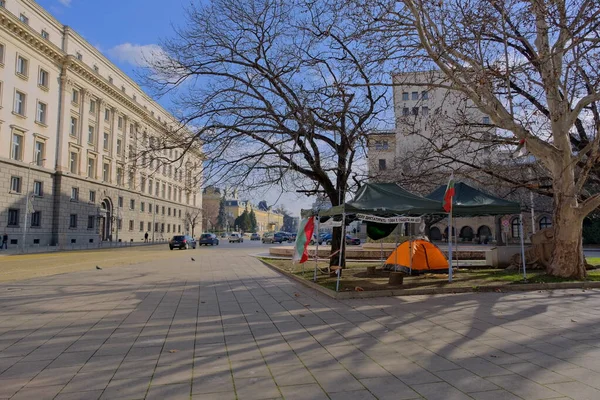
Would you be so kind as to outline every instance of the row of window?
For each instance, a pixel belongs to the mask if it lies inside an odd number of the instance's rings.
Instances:
[[[378,141],[374,141],[374,144],[375,150],[388,150],[389,148],[389,142],[386,140],[376,140]]]
[[[414,116],[418,116],[419,114],[419,107],[412,107],[412,113],[410,108],[404,106],[403,111],[403,116],[410,116],[411,114]],[[429,107],[425,106],[424,106],[422,107],[421,108],[421,115],[426,116],[430,115],[429,114]]]
[[[402,95],[402,99],[403,101],[414,100],[419,100],[419,92],[418,91],[414,91],[410,93],[408,92],[403,92]],[[421,94],[420,99],[423,100],[428,100],[429,96],[427,91],[422,91],[420,94]]]
[[[24,153],[24,132],[16,131],[12,134],[11,147],[11,158],[18,161],[23,161]],[[33,160],[35,164],[39,166],[43,166],[45,154],[45,140],[41,138],[36,138],[34,144],[34,155]]]
[[[155,232],[165,232],[165,225],[167,233],[174,232],[181,232],[181,224],[157,223],[154,223]],[[20,209],[8,209],[8,227],[18,227],[20,220]],[[35,228],[41,227],[41,222],[42,216],[41,211],[33,211],[30,216],[30,227]],[[69,228],[74,229],[78,228],[79,218],[78,214],[69,214]],[[88,215],[87,222],[87,229],[94,229],[96,225],[97,216],[93,215]],[[135,220],[129,220],[129,231],[134,231]],[[143,232],[146,223],[143,221],[139,221],[139,231]],[[117,222],[117,228],[122,230],[122,221],[120,218]],[[152,232],[152,222],[147,222],[147,230]]]
[[[20,65],[17,70],[23,77],[27,77],[27,65]],[[0,64],[4,64],[4,57],[5,49],[4,45],[0,43]],[[25,14],[21,13],[19,16],[20,21],[25,24],[29,26],[29,18]],[[40,32],[40,36],[46,40],[49,40],[50,36],[49,32],[43,28]],[[83,56],[81,52],[77,51],[76,54],[76,58],[81,61],[83,60]],[[99,74],[100,72],[98,65],[94,64],[93,67],[94,71]],[[108,81],[110,84],[114,84],[113,77],[109,75],[108,77]],[[126,93],[126,88],[122,84],[120,88],[123,93]],[[5,0],[0,0],[0,7],[4,7],[5,3]],[[134,93],[132,96],[133,101],[137,102],[137,97]],[[45,82],[46,84],[41,86],[48,88],[47,87],[48,80],[46,78]],[[154,111],[150,111],[151,115],[154,119],[155,115]],[[158,119],[159,122],[163,122],[161,117],[159,114]],[[148,109],[147,105],[143,105],[145,109]],[[27,60],[23,58],[25,61]],[[166,124],[166,120],[164,123]]]

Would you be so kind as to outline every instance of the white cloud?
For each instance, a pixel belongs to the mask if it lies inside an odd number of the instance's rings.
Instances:
[[[113,47],[107,51],[108,55],[118,61],[130,64],[137,67],[145,67],[149,66],[149,61],[158,57],[164,57],[164,52],[157,44],[140,45],[128,43],[124,43]]]
[[[70,7],[72,0],[58,0],[59,3],[67,7]]]

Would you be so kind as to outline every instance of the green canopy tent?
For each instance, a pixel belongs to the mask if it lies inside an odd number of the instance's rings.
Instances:
[[[368,214],[382,216],[394,216],[398,215],[413,216],[418,216],[426,214],[439,214],[444,213],[442,206],[440,202],[422,197],[409,192],[398,185],[393,183],[365,183],[358,191],[354,198],[343,205],[333,207],[328,210],[320,211],[319,215],[325,217],[330,217],[342,215],[342,213],[349,214]]]
[[[504,215],[519,214],[520,242],[523,272],[524,278],[526,278],[526,269],[523,230],[523,223],[520,204],[497,197],[477,189],[463,182],[456,182],[454,185],[455,192],[452,203],[452,215],[458,217],[466,217],[492,215]],[[447,185],[442,185],[426,196],[429,199],[443,203]],[[448,227],[449,238],[451,238],[452,227]]]
[[[358,191],[353,199],[343,205],[336,206],[318,213],[322,222],[331,217],[337,217],[342,215],[349,216],[360,214],[374,215],[383,217],[396,216],[420,216],[430,214],[439,214],[444,213],[441,203],[411,193],[394,183],[365,183]],[[397,224],[389,224],[374,222],[367,222],[367,235],[372,239],[376,240],[387,236],[396,228]]]
[[[521,210],[520,204],[493,196],[470,186],[462,182],[456,182],[454,186],[455,192],[453,199],[453,215],[457,217],[492,215],[499,215],[520,214]],[[446,185],[442,185],[425,197],[442,204],[446,190]]]

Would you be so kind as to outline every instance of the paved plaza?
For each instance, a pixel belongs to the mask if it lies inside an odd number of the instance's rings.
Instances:
[[[246,245],[168,252],[168,258],[127,266],[82,271],[0,284],[0,399],[222,399],[385,399],[476,400],[600,399],[600,292],[589,290],[519,293],[489,293],[338,301],[330,299],[283,277],[249,255],[253,251]]]

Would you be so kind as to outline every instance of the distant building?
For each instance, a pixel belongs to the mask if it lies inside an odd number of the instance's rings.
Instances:
[[[449,137],[481,137],[483,141],[495,133],[495,128],[489,117],[480,111],[471,100],[459,92],[427,84],[443,82],[443,77],[439,71],[393,74],[394,87],[393,92],[395,127],[394,131],[376,131],[369,134],[367,151],[369,179],[376,182],[400,182],[406,189],[425,195],[436,187],[447,183],[450,170],[465,167],[461,163],[451,162],[436,153],[435,149],[450,145],[456,158],[475,163],[490,163],[505,169],[514,168],[520,170],[527,166],[509,158],[506,151],[490,152],[488,148],[472,141],[450,142]],[[455,219],[456,228],[451,230],[461,241],[491,243],[499,240],[518,243],[520,234],[517,215],[501,217],[486,216]],[[551,225],[551,216],[545,200],[536,197],[536,213],[533,218],[524,215],[524,235],[527,240],[530,233]],[[439,241],[449,231],[445,218],[431,227],[430,238]],[[489,180],[492,187],[494,183],[486,174],[476,181],[469,183],[479,187],[482,180]],[[525,207],[531,204],[528,197],[520,196],[520,200]],[[473,170],[473,177],[480,173]],[[532,161],[524,159],[525,164]]]
[[[213,186],[203,189],[202,200],[206,217],[203,226],[203,230],[216,230],[220,202],[223,197],[225,200],[225,211],[228,226],[223,229],[235,230],[234,220],[247,209],[254,212],[257,220],[257,231],[261,233],[280,230],[283,226],[283,215],[273,210],[261,210],[258,206],[251,203],[247,200],[239,200],[237,190],[226,189],[222,190]]]

